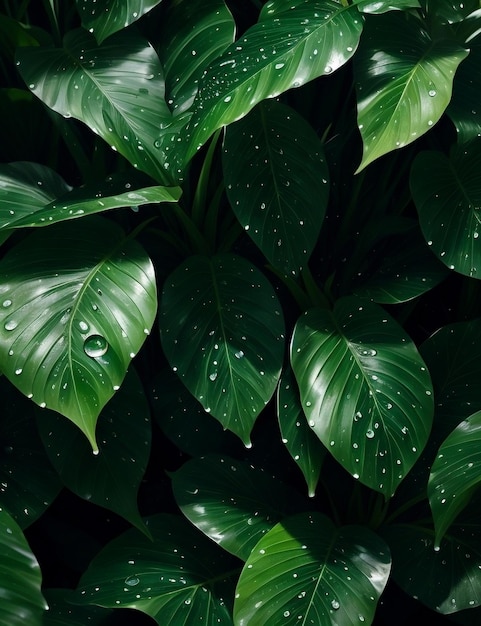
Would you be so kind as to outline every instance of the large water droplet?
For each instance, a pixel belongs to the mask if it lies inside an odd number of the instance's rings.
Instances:
[[[8,299],[7,299],[3,301],[2,306],[5,308],[7,308],[11,306],[12,304],[12,300]]]
[[[366,437],[370,439],[374,438],[375,434],[373,430],[371,429],[370,429],[366,431]]]
[[[125,579],[125,584],[129,586],[135,586],[139,584],[140,580],[137,576],[130,576]]]
[[[18,324],[15,320],[8,320],[5,324],[4,326],[5,330],[10,331],[11,331],[17,328]]]
[[[108,343],[105,338],[99,335],[92,335],[86,339],[84,343],[84,351],[89,357],[96,358],[103,356],[107,352],[108,348]]]

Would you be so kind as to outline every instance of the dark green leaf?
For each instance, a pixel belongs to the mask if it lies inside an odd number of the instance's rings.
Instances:
[[[462,144],[481,136],[481,112],[478,86],[480,78],[481,56],[481,42],[479,36],[470,43],[470,54],[460,66],[456,73],[452,98],[446,112],[456,127],[458,144]],[[473,29],[481,29],[481,10],[475,20],[473,17]],[[467,26],[467,19],[462,25]]]
[[[75,600],[75,592],[69,589],[49,589],[44,592],[50,609],[44,614],[43,626],[108,626],[106,619],[113,611],[93,606],[78,606],[74,604]]]
[[[154,7],[160,4],[161,0],[76,0],[77,8],[81,18],[83,27],[95,35],[97,41],[100,43],[110,35],[126,27],[134,22]]]
[[[234,614],[235,623],[247,626],[261,624],[265,626],[304,624],[321,624],[325,626],[351,626],[372,623],[377,603],[387,581],[390,570],[389,548],[381,538],[365,527],[349,526],[338,528],[326,517],[318,513],[298,515],[279,523],[259,541],[244,567],[237,587]]]
[[[394,12],[369,19],[354,64],[357,88],[358,124],[363,142],[363,156],[359,171],[384,154],[413,142],[437,123],[450,101],[454,74],[459,64],[468,54],[468,50],[448,40],[431,39],[419,20],[404,13]]]
[[[479,0],[465,0],[457,2],[450,0],[424,0],[425,8],[427,14],[433,17],[436,23],[449,24],[457,23],[462,21],[472,12],[479,8]]]
[[[149,407],[140,382],[133,369],[127,375],[121,388],[102,411],[97,426],[97,437],[100,453],[94,456],[87,441],[80,431],[72,423],[53,413],[49,412],[38,416],[39,429],[50,460],[65,485],[80,497],[113,511],[120,515],[141,530],[146,531],[139,513],[137,503],[137,493],[145,472],[150,453],[151,433]]]
[[[199,81],[199,91],[194,102],[194,113],[189,125],[190,137],[189,158],[199,149],[216,130],[244,116],[261,100],[274,97],[292,88],[297,87],[321,75],[330,74],[349,60],[357,47],[362,29],[363,19],[355,7],[345,6],[334,0],[326,0],[321,4],[297,0],[290,3],[291,11],[282,10],[277,18],[275,9],[265,9],[262,15],[264,19],[250,28],[244,35],[213,62]]]
[[[277,297],[271,285],[259,270],[241,257],[225,254],[210,258],[199,256],[191,257],[172,273],[165,283],[162,297],[160,322],[163,347],[170,364],[190,391],[213,416],[226,428],[236,433],[246,445],[250,446],[250,433],[258,415],[273,395],[280,375],[284,353],[284,320]]]
[[[261,103],[243,119],[227,128],[224,142],[223,167],[228,199],[239,221],[273,266],[288,274],[296,274],[306,264],[315,245],[322,225],[328,200],[329,189],[328,185],[329,173],[324,157],[323,145],[311,126],[292,109],[275,101],[267,101]]]
[[[2,600],[0,604],[0,623],[10,626],[40,626],[42,622],[42,615],[47,605],[41,593],[41,585],[42,579],[39,565],[26,540],[20,528],[12,517],[0,507],[0,596]]]
[[[439,259],[449,268],[468,276],[479,277],[481,273],[481,240],[477,241],[481,232],[481,181],[478,174],[481,166],[481,141],[477,141],[464,146],[454,147],[450,159],[441,152],[429,151],[419,153],[413,164],[410,183],[413,197],[419,216],[420,223],[425,239]]]
[[[297,321],[291,345],[291,363],[299,386],[303,409],[313,430],[332,454],[355,478],[390,497],[411,468],[425,446],[431,426],[433,407],[431,380],[424,363],[413,342],[400,326],[377,305],[354,298],[344,298],[336,302],[334,312],[312,308]]]
[[[38,231],[24,239],[4,256],[0,264],[3,279],[0,289],[0,368],[10,381],[40,406],[53,409],[72,420],[85,434],[96,451],[95,426],[99,413],[121,384],[130,361],[140,348],[152,326],[157,306],[155,277],[151,261],[139,244],[126,238],[122,230],[112,222],[93,216],[77,222],[66,222]]]
[[[242,559],[246,560],[259,539],[277,522],[290,513],[298,511],[302,505],[302,501],[297,494],[277,479],[245,462],[222,456],[211,455],[198,459],[194,459],[184,464],[173,476],[173,487],[175,498],[184,515],[200,530],[223,548]]]
[[[226,603],[238,573],[236,560],[222,550],[215,548],[214,544],[195,529],[182,517],[170,515],[158,515],[147,518],[145,522],[153,538],[152,542],[136,530],[132,529],[110,542],[94,559],[80,581],[77,596],[78,602],[106,607],[124,607],[137,609],[154,618],[159,625],[188,626],[201,623],[206,626],[233,625]]]

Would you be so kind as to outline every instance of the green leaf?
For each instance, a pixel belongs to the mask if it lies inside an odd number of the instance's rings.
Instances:
[[[93,606],[77,606],[74,604],[75,598],[75,592],[71,589],[46,589],[45,595],[50,609],[44,615],[44,620],[41,626],[86,626],[107,626],[107,619],[113,611]]]
[[[479,37],[469,42],[470,54],[460,66],[456,73],[452,98],[446,112],[456,127],[457,135],[458,144],[466,143],[481,136],[481,114],[478,85],[481,75],[480,71],[481,59],[481,42]],[[481,11],[477,11],[477,18],[472,20],[474,23],[472,27],[481,30]],[[467,26],[468,20],[464,20],[461,26]]]
[[[457,426],[440,447],[438,454],[432,466],[428,486],[428,494],[435,525],[435,547],[439,546],[442,538],[452,523],[470,500],[474,491],[481,484],[481,451],[480,447],[481,433],[481,411],[478,411]]]
[[[0,596],[3,600],[0,604],[0,623],[10,626],[18,626],[27,624],[31,626],[41,626],[43,613],[48,607],[41,593],[41,585],[42,579],[39,565],[26,540],[20,528],[15,521],[4,509],[0,507]]]
[[[139,379],[133,370],[130,370],[121,388],[103,410],[98,420],[97,433],[100,454],[94,456],[87,441],[78,428],[68,421],[52,412],[39,415],[38,426],[49,458],[66,487],[82,498],[115,512],[144,532],[145,527],[138,510],[137,501],[137,493],[145,472],[150,454],[151,434],[149,407]]]
[[[290,367],[282,373],[277,392],[277,401],[278,419],[283,442],[294,460],[301,470],[307,483],[309,497],[314,497],[322,466],[326,454],[326,450],[309,426],[303,412],[296,381]]]
[[[235,624],[245,626],[261,624],[265,626],[304,624],[320,624],[327,626],[353,626],[362,623],[371,624],[374,616],[376,605],[388,579],[390,568],[390,557],[388,547],[381,538],[365,527],[349,526],[338,528],[324,515],[317,513],[296,515],[279,523],[259,541],[244,567],[237,586],[234,613]]]
[[[219,254],[210,259],[202,256],[190,257],[167,278],[162,295],[160,324],[163,348],[171,366],[178,374],[191,393],[200,401],[206,412],[211,413],[226,428],[237,434],[246,445],[250,447],[250,433],[257,417],[274,393],[280,374],[284,353],[284,323],[280,304],[272,287],[263,274],[245,259],[229,254]]]
[[[432,16],[437,24],[452,24],[461,22],[472,12],[479,8],[479,0],[464,0],[461,2],[454,2],[451,0],[424,0],[425,10],[428,15]]]
[[[100,43],[112,34],[128,26],[137,20],[143,15],[159,4],[162,0],[76,0],[77,9],[80,15],[83,27],[91,32],[95,35],[96,40]]]
[[[13,384],[40,406],[47,406],[72,420],[86,435],[96,451],[95,426],[99,413],[121,384],[130,361],[140,348],[153,323],[157,307],[155,278],[152,263],[139,244],[126,238],[122,230],[114,224],[95,215],[75,223],[68,222],[35,232],[10,249],[0,262],[0,269],[3,279],[0,289],[0,369]]]
[[[330,74],[349,60],[357,47],[362,29],[363,19],[355,7],[344,6],[334,0],[326,0],[322,3],[307,3],[301,0],[289,3],[293,8],[289,12],[282,10],[277,18],[274,10],[265,10],[262,15],[264,19],[250,28],[217,59],[209,67],[199,81],[199,90],[194,103],[194,112],[189,125],[190,143],[188,158],[192,157],[216,130],[244,116],[261,100],[274,97],[292,88],[297,87],[322,75]]]
[[[333,312],[317,309],[308,310],[297,322],[291,344],[291,363],[299,386],[303,408],[310,426],[338,462],[357,479],[372,488],[390,497],[418,458],[427,441],[432,422],[433,404],[431,380],[424,363],[413,342],[400,326],[383,309],[372,303],[349,297],[336,301]]]
[[[153,617],[160,626],[171,624],[178,626],[188,626],[201,623],[206,626],[231,625],[230,611],[226,603],[238,573],[236,560],[225,552],[215,548],[214,544],[200,533],[186,520],[178,516],[164,514],[150,517],[144,520],[154,540],[148,539],[133,528],[106,545],[94,559],[80,581],[76,597],[79,603],[115,608],[120,607],[136,609]]]
[[[7,381],[5,377],[0,377],[0,393],[3,399],[0,423],[0,501],[22,528],[26,528],[42,515],[58,494],[62,486],[60,481],[49,461],[37,432],[34,416],[34,406]]]
[[[385,0],[354,0],[353,2],[361,12],[366,13],[379,14],[394,10],[403,10],[411,8],[419,8],[420,6],[418,0],[397,0],[393,1]]]
[[[449,158],[441,152],[427,151],[419,153],[413,163],[410,182],[413,198],[418,212],[421,228],[428,244],[439,259],[449,268],[467,276],[477,277],[481,276],[481,242],[478,238],[481,232],[481,184],[478,174],[481,163],[481,140],[462,146],[455,146]]]
[[[228,199],[239,221],[272,265],[286,273],[296,275],[307,262],[316,243],[323,221],[328,200],[329,190],[328,182],[329,176],[322,143],[311,126],[291,108],[274,101],[266,101],[259,104],[244,118],[226,129],[223,157],[223,169]]]
[[[212,455],[188,461],[173,476],[172,486],[177,503],[184,514],[196,527],[226,550],[246,561],[259,539],[279,521],[289,513],[297,512],[302,503],[298,495],[275,477],[271,476],[247,463],[219,455]]]
[[[393,12],[373,18],[367,21],[360,48],[355,58],[354,65],[357,94],[358,123],[363,143],[363,156],[358,172],[379,157],[414,141],[429,130],[441,117],[450,101],[454,74],[461,61],[468,55],[468,51],[451,41],[432,39],[418,19],[405,13]]]
[[[126,158],[135,167],[145,172],[163,184],[168,184],[179,175],[178,171],[171,174],[172,160],[167,155],[172,138],[161,131],[172,123],[172,116],[164,98],[165,86],[160,62],[152,46],[139,35],[132,31],[122,31],[101,46],[97,46],[92,35],[80,29],[66,34],[63,48],[20,48],[17,53],[20,74],[31,91],[52,109],[66,117],[73,117],[80,120]]]

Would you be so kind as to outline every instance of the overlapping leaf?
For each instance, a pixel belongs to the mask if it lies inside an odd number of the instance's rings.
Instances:
[[[170,364],[190,391],[201,403],[205,410],[219,420],[224,427],[236,433],[246,445],[250,445],[250,432],[257,417],[274,393],[281,371],[284,347],[284,320],[277,297],[271,285],[260,271],[243,258],[228,254],[221,254],[210,258],[199,256],[190,257],[166,279],[162,296],[160,324],[163,348]]]
[[[360,11],[366,13],[379,14],[394,10],[403,10],[411,8],[419,8],[420,6],[418,0],[397,0],[393,1],[385,0],[354,0],[353,4],[357,6]]]
[[[75,594],[74,590],[62,588],[63,589],[47,589],[44,593],[50,609],[45,613],[42,626],[86,626],[106,626],[108,617],[113,611],[94,606],[81,606],[75,605]]]
[[[26,624],[33,626],[42,626],[42,615],[47,606],[41,592],[41,586],[42,578],[38,562],[31,550],[20,528],[8,512],[0,507],[0,596],[2,600],[0,604],[0,623],[11,626],[20,626]]]
[[[237,562],[226,552],[216,548],[213,543],[196,530],[183,518],[167,514],[148,517],[145,522],[153,538],[151,541],[134,528],[108,543],[94,559],[80,581],[76,598],[79,603],[115,608],[133,608],[149,615],[161,626],[168,624],[183,626],[202,623],[206,626],[233,625],[227,602],[232,593],[238,571]]]
[[[261,624],[265,626],[304,624],[322,624],[326,626],[356,626],[362,623],[372,624],[377,603],[387,581],[390,570],[390,559],[389,548],[381,538],[365,527],[349,526],[338,528],[324,515],[314,513],[295,516],[279,523],[260,540],[246,563],[237,585],[234,618],[236,624],[246,626]]]
[[[248,29],[244,35],[211,64],[199,82],[199,91],[194,102],[194,112],[189,125],[190,136],[189,159],[199,149],[216,130],[244,116],[261,100],[274,97],[294,87],[298,87],[314,78],[332,73],[350,59],[357,47],[362,29],[363,19],[356,7],[342,5],[334,0],[326,0],[321,4],[302,1],[291,3],[292,10],[280,12],[278,17],[265,11],[260,22]]]
[[[147,173],[159,182],[168,184],[180,175],[169,153],[171,149],[171,131],[168,135],[162,131],[172,124],[172,116],[164,99],[165,87],[161,65],[153,47],[139,35],[132,31],[122,31],[101,46],[97,46],[92,35],[81,29],[68,33],[65,38],[63,48],[22,48],[17,51],[18,68],[28,88],[48,106],[64,116],[79,119],[125,157],[135,167]]]
[[[315,245],[323,222],[329,194],[329,173],[324,157],[323,145],[313,129],[291,108],[274,101],[261,102],[243,119],[227,128],[224,142],[223,167],[228,199],[239,221],[272,265],[287,274],[296,274],[306,264]]]
[[[126,238],[122,230],[114,224],[95,215],[77,223],[67,222],[43,229],[24,239],[4,256],[0,264],[3,279],[0,289],[0,368],[10,381],[38,404],[56,410],[70,419],[84,432],[96,451],[95,427],[98,414],[123,381],[129,362],[141,346],[152,325],[157,307],[155,278],[151,261],[139,244]]]
[[[479,91],[477,87],[480,75],[481,51],[481,44],[479,37],[469,42],[470,54],[463,62],[456,73],[452,98],[446,112],[456,127],[458,143],[465,143],[481,136],[481,112]],[[478,11],[477,19],[473,19],[473,28],[481,29],[481,11]],[[466,26],[468,21],[464,21],[461,26]]]
[[[374,489],[390,496],[414,464],[426,443],[431,426],[433,411],[432,385],[426,367],[413,342],[400,326],[377,305],[354,298],[346,297],[337,302],[332,312],[313,308],[298,319],[291,343],[291,364],[299,386],[303,409],[311,427],[331,453],[354,477]]]
[[[428,151],[419,153],[413,163],[410,182],[413,197],[419,216],[420,223],[425,239],[435,253],[446,266],[463,274],[477,278],[481,275],[481,201],[481,184],[478,174],[481,163],[481,140],[454,148],[449,158],[439,151]]]
[[[77,8],[81,18],[83,26],[95,35],[97,41],[100,43],[110,35],[128,26],[137,20],[143,15],[159,4],[162,0],[76,0]]]
[[[354,64],[357,89],[358,124],[363,142],[363,156],[358,171],[382,155],[413,142],[437,123],[450,101],[454,75],[459,64],[468,54],[468,50],[447,39],[431,39],[419,20],[409,15],[394,12],[372,18],[367,22],[361,45],[356,55]]]

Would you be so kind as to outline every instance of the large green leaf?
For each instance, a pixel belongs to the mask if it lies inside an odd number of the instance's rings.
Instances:
[[[275,292],[263,274],[245,259],[229,254],[221,254],[210,258],[199,256],[190,257],[167,278],[163,290],[160,322],[162,342],[168,361],[190,391],[213,416],[226,428],[236,433],[246,445],[250,447],[250,433],[258,415],[273,395],[280,375],[284,353],[284,324],[282,312]]]
[[[291,108],[275,101],[267,101],[259,104],[246,117],[227,128],[224,141],[223,166],[227,195],[234,212],[242,225],[267,258],[270,263],[287,274],[297,274],[307,262],[316,243],[323,222],[329,194],[328,180],[329,176],[322,143],[311,126]]]
[[[259,539],[279,521],[289,513],[298,512],[303,503],[297,494],[276,478],[249,464],[216,454],[188,461],[173,476],[173,489],[176,500],[183,513],[192,523],[220,546],[242,559],[246,560]]]
[[[481,233],[481,183],[479,177],[479,169],[481,165],[481,139],[467,145],[455,146],[449,158],[439,151],[426,151],[418,154],[412,166],[410,183],[413,197],[419,216],[420,223],[424,236],[434,252],[447,267],[468,276],[479,277],[481,273],[481,240],[478,240]]]
[[[454,2],[451,0],[424,0],[425,9],[428,15],[434,17],[436,23],[451,24],[463,21],[469,14],[479,8],[479,0],[464,0],[461,2]]]
[[[141,530],[146,531],[138,510],[137,493],[145,472],[149,458],[151,439],[151,431],[149,407],[140,382],[134,370],[130,370],[121,388],[103,410],[98,421],[97,432],[100,453],[94,457],[87,441],[78,428],[68,421],[52,412],[39,415],[38,424],[43,441],[50,460],[65,485],[80,497],[113,511],[120,515]]]
[[[97,41],[100,43],[110,35],[128,26],[137,20],[143,15],[159,4],[162,0],[76,0],[77,8],[80,15],[83,26],[95,35]]]
[[[3,279],[0,288],[0,368],[10,381],[38,404],[55,410],[72,420],[86,435],[96,451],[95,426],[99,413],[121,384],[130,361],[140,348],[153,323],[157,306],[155,278],[152,263],[139,244],[126,238],[122,230],[114,224],[96,215],[77,222],[64,222],[38,231],[24,239],[2,258],[0,269]]]
[[[418,19],[405,13],[393,12],[371,18],[367,22],[361,45],[354,61],[357,90],[358,124],[363,142],[363,156],[358,171],[382,155],[413,142],[437,123],[450,101],[454,74],[459,64],[468,54],[468,50],[447,39],[432,39]]]
[[[107,626],[109,617],[113,611],[94,606],[79,606],[74,604],[75,598],[75,592],[70,589],[65,589],[48,589],[44,592],[49,606],[49,610],[44,615],[42,626],[87,626]]]
[[[349,297],[336,301],[333,312],[319,309],[308,310],[297,322],[291,343],[291,363],[299,386],[303,408],[310,426],[335,458],[358,480],[390,497],[409,471],[425,446],[430,431],[433,412],[432,388],[429,373],[413,342],[400,326],[383,309],[372,303]]]
[[[277,395],[277,403],[278,419],[283,442],[294,460],[301,470],[307,483],[309,497],[314,497],[324,458],[326,454],[326,450],[308,424],[304,416],[296,381],[290,367],[284,370],[279,383]]]
[[[394,10],[402,10],[410,8],[419,8],[420,6],[418,0],[396,0],[392,1],[386,0],[353,0],[353,4],[357,6],[360,11],[366,13],[379,14]]]
[[[474,491],[481,485],[481,411],[478,411],[457,426],[440,447],[438,454],[432,466],[428,486],[428,494],[435,524],[435,543],[438,547],[445,532],[470,500]]]
[[[259,541],[244,567],[237,586],[234,613],[235,623],[239,626],[270,626],[302,624],[321,624],[325,626],[352,626],[372,623],[377,603],[387,581],[390,570],[390,559],[389,548],[381,538],[365,527],[349,526],[338,528],[326,517],[318,513],[296,515],[279,523]]]
[[[164,97],[165,86],[160,62],[152,46],[144,39],[133,31],[122,31],[101,46],[97,46],[92,35],[80,28],[66,35],[63,48],[22,48],[17,51],[18,68],[22,77],[30,90],[52,109],[66,117],[73,117],[82,121],[136,167],[162,183],[168,183],[179,175],[179,171],[172,173],[172,159],[166,156],[172,140],[161,131],[171,125],[172,117]]]
[[[218,58],[210,66],[199,81],[199,90],[194,103],[194,112],[190,122],[190,144],[188,156],[192,157],[216,130],[244,116],[261,100],[271,98],[320,76],[330,74],[349,60],[358,46],[363,20],[356,7],[346,6],[334,0],[325,0],[321,3],[296,0],[290,3],[291,9],[272,16],[268,10],[263,12],[261,21],[250,28]]]
[[[133,528],[107,544],[94,559],[80,581],[77,593],[77,602],[113,608],[119,607],[134,608],[154,618],[159,625],[189,626],[200,623],[206,626],[231,625],[230,611],[226,603],[233,592],[233,585],[238,574],[237,561],[227,553],[219,549],[182,517],[167,514],[153,516],[144,520],[154,540],[150,540]]]
[[[31,626],[41,626],[43,613],[48,607],[41,593],[41,585],[42,579],[39,565],[26,540],[20,528],[15,521],[4,509],[0,507],[0,596],[2,600],[0,604],[0,623],[10,626],[19,626],[27,624]]]

